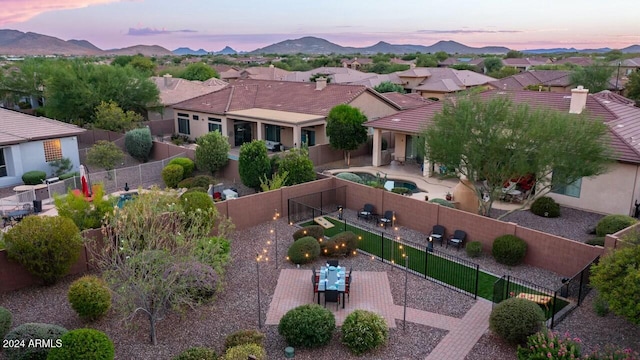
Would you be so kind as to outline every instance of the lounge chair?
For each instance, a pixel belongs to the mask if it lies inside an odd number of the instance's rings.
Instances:
[[[434,225],[431,233],[429,236],[432,240],[434,242],[439,242],[442,247],[443,243],[443,240],[445,236],[445,232],[446,230],[444,226],[440,225]]]
[[[363,218],[366,220],[370,220],[373,216],[375,212],[375,207],[371,204],[366,203],[363,207],[363,208],[359,210],[357,214],[358,218]]]
[[[456,230],[449,240],[448,239],[447,247],[448,247],[450,243],[451,245],[456,247],[458,251],[459,247],[462,247],[467,235],[464,231],[460,230]]]

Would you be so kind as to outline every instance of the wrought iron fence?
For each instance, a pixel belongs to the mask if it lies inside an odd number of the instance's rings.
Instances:
[[[554,318],[551,325],[552,328],[561,321],[572,311],[577,307],[581,305],[591,289],[590,282],[590,278],[592,265],[597,264],[599,261],[600,257],[598,256],[571,278],[566,278],[562,280],[563,283],[556,291],[561,297],[569,300],[571,307],[567,307],[564,311],[558,313]]]
[[[310,219],[337,211],[339,206],[343,206],[346,202],[346,186],[342,186],[323,191],[309,194],[294,198],[288,199],[288,219],[289,223],[296,223]]]

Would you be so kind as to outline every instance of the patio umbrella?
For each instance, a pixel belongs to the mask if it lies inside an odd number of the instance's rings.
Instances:
[[[80,171],[80,177],[82,189],[82,194],[87,198],[91,196],[90,189],[88,174],[84,165],[80,165],[79,167]]]

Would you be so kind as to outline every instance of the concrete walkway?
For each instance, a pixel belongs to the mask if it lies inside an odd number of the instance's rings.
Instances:
[[[492,306],[491,302],[484,299],[479,299],[461,319],[411,308],[407,308],[406,320],[411,322],[436,328],[447,330],[448,334],[442,339],[426,359],[431,360],[447,359],[451,360],[464,359],[488,328],[488,321]],[[402,320],[404,316],[404,306],[394,304],[386,272],[353,271],[353,275],[357,282],[352,289],[353,298],[347,301],[344,308],[330,304],[326,307],[336,315],[336,324],[340,326],[348,314],[354,310],[359,309],[369,310],[383,316],[390,327],[395,327],[395,319]],[[277,325],[284,314],[288,311],[300,305],[317,302],[317,297],[312,298],[310,270],[288,269],[283,269],[280,273],[275,291],[267,313],[266,320],[266,325]]]

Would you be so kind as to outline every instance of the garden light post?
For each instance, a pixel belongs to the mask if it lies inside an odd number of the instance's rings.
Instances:
[[[433,240],[432,236],[429,236],[428,238],[427,251],[429,252],[433,252]]]
[[[277,225],[277,220],[279,219],[280,215],[277,208],[276,210],[275,208],[275,213],[273,219],[274,220],[273,225],[273,227],[270,232],[274,234],[275,250],[275,262],[276,270],[278,267],[278,255],[279,257],[278,250],[278,246]]]
[[[260,291],[260,281],[259,274],[260,276],[259,265],[260,261],[262,257],[262,255],[258,254],[256,256],[256,260],[257,280],[257,300],[258,320],[258,327],[261,328],[261,310]]]
[[[407,329],[406,328],[406,321],[407,301],[408,280],[408,264],[409,256],[403,254],[403,255],[405,259],[405,286],[404,303],[403,324],[403,330]]]

